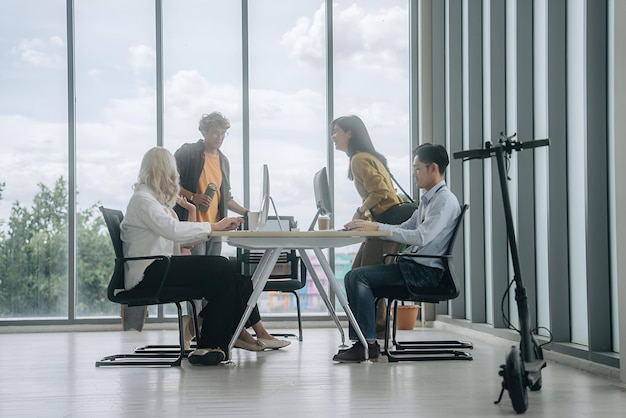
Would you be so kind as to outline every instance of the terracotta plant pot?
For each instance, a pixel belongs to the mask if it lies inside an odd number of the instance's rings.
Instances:
[[[415,326],[420,306],[418,305],[400,305],[398,307],[396,327],[397,330],[412,330]]]

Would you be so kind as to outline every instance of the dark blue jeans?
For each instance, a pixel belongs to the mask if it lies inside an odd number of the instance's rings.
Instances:
[[[443,270],[408,261],[399,260],[399,263],[366,266],[354,269],[347,273],[344,280],[349,305],[367,341],[372,342],[376,340],[376,312],[374,291],[381,287],[398,287],[408,293],[409,289],[413,292],[418,291],[420,287],[430,287],[437,286],[443,275]],[[351,325],[349,331],[349,338],[356,341],[358,337]]]

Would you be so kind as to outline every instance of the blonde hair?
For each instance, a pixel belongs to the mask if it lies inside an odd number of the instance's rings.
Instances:
[[[174,156],[165,148],[156,146],[147,151],[142,160],[137,182],[134,187],[141,184],[145,185],[150,189],[157,200],[164,205],[171,208],[175,205],[177,197],[180,191],[179,176]]]

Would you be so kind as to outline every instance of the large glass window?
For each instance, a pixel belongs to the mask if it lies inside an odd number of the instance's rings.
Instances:
[[[567,144],[568,160],[568,209],[570,264],[569,268],[570,276],[571,338],[572,342],[584,345],[588,343],[587,311],[586,242],[585,229],[579,226],[585,225],[586,214],[585,209],[586,190],[584,190],[586,170],[585,158],[586,126],[585,89],[581,86],[586,86],[585,79],[585,30],[576,29],[584,26],[586,3],[582,0],[576,0],[568,3],[567,13],[568,25],[568,70],[567,89],[568,119],[567,124],[568,140]]]
[[[392,0],[383,2],[368,0],[364,1],[336,1],[333,13],[333,30],[334,105],[335,117],[353,114],[359,116],[365,123],[376,150],[386,157],[391,172],[405,190],[410,194],[412,180],[410,170],[412,160],[409,133],[409,35],[408,4],[407,0]],[[341,226],[352,218],[356,209],[362,201],[351,181],[347,178],[349,163],[349,157],[342,151],[335,151],[335,224]],[[359,245],[336,249],[337,278],[341,278],[349,270]],[[431,137],[422,139],[431,142]]]
[[[325,103],[325,63],[325,6],[318,0],[310,0],[294,2],[282,0],[257,0],[249,2],[249,42],[250,118],[250,174],[251,210],[257,210],[260,204],[262,164],[267,164],[270,172],[271,192],[279,216],[293,216],[300,229],[307,229],[317,210],[313,190],[313,177],[316,171],[327,165],[326,158],[329,141],[327,134]],[[266,312],[295,312],[295,298],[285,299],[264,294],[259,301],[259,309]],[[327,312],[310,280],[311,285],[300,291],[303,295],[302,302],[304,312]],[[326,278],[322,271],[317,269],[321,279]],[[312,262],[317,262],[311,252]]]
[[[61,0],[33,0],[25,4],[21,2],[0,2],[0,132],[0,165],[2,169],[0,176],[0,318],[62,318],[68,315],[68,157],[67,134],[67,71],[65,2]]]
[[[163,2],[163,34],[164,146],[173,153],[185,143],[194,143],[203,138],[197,128],[202,115],[217,111],[222,113],[231,123],[229,134],[220,149],[230,160],[230,179],[233,196],[238,203],[244,205],[242,113],[242,48],[241,3],[215,0],[177,0]],[[235,256],[236,249],[224,244],[221,255],[228,257]],[[173,306],[167,306],[166,313],[175,315],[176,311]]]
[[[76,111],[77,235],[77,316],[104,315],[119,314],[119,308],[106,299],[106,289],[112,270],[113,253],[109,237],[97,206],[101,205],[124,211],[132,192],[132,186],[136,181],[143,153],[156,144],[155,45],[155,23],[154,0],[142,0],[128,2],[121,0],[102,1],[87,0],[75,3]],[[113,21],[116,29],[111,30]]]
[[[241,2],[229,2],[213,0],[178,0],[164,2],[163,12],[164,120],[164,146],[174,153],[183,143],[193,143],[202,138],[197,126],[203,114],[219,111],[230,120],[231,126],[228,136],[220,149],[229,158],[232,193],[237,203],[244,204],[243,179],[242,94],[242,55]],[[233,255],[235,250],[224,247],[224,255]]]

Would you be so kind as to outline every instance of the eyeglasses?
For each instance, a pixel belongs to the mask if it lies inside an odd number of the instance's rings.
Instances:
[[[230,133],[225,130],[213,130],[209,131],[209,134],[215,137],[224,137],[224,138],[228,137],[229,134]]]

